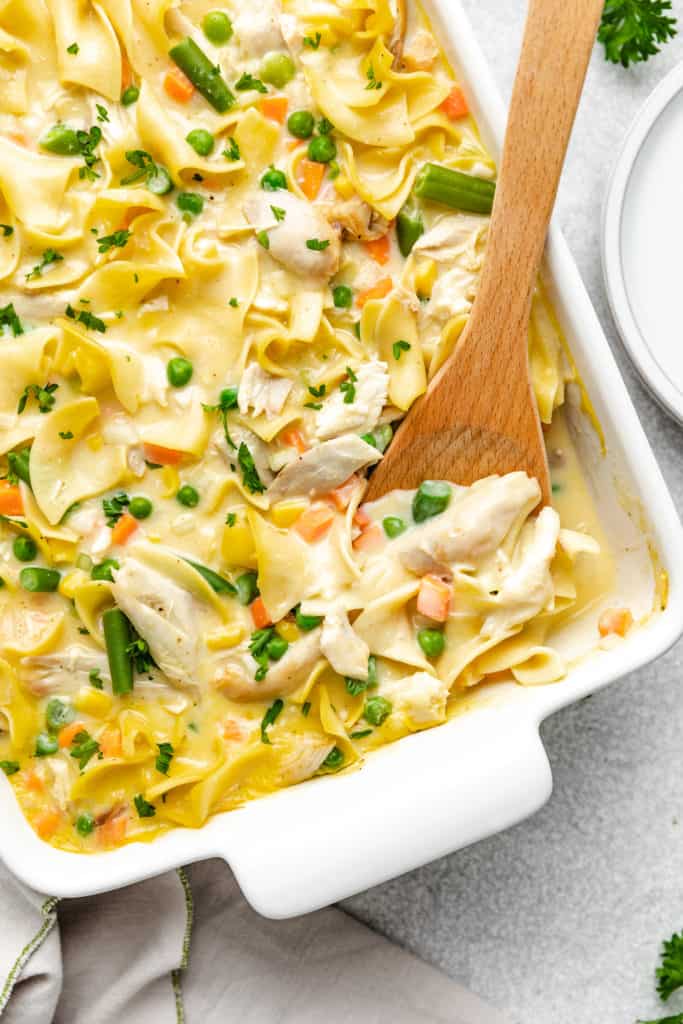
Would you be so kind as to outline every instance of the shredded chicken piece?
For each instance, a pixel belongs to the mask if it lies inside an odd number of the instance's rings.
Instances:
[[[434,38],[431,33],[424,29],[420,28],[414,34],[407,45],[403,48],[402,57],[402,63],[408,71],[430,71],[439,53],[439,49]]]
[[[324,212],[330,223],[341,228],[342,239],[352,239],[358,241],[370,241],[384,236],[389,228],[389,222],[358,196],[354,194],[351,198],[326,205]]]
[[[332,227],[321,211],[311,203],[283,189],[270,192],[263,192],[250,196],[243,207],[245,215],[258,234],[267,234],[269,254],[289,270],[301,276],[318,279],[332,277],[338,271],[341,249],[340,232]]]
[[[366,678],[368,670],[369,647],[358,635],[349,621],[347,612],[340,604],[326,613],[322,629],[321,650],[333,668],[339,675],[362,679]]]
[[[344,483],[354,472],[380,460],[382,456],[378,450],[354,434],[347,434],[320,444],[304,453],[283,469],[268,489],[267,495],[272,501],[292,495],[305,495],[311,497],[327,493]]]
[[[267,673],[262,681],[257,682],[254,678],[257,665],[250,653],[246,644],[234,649],[229,660],[219,665],[214,680],[214,686],[222,691],[231,699],[236,701],[269,700],[275,697],[289,694],[302,684],[320,656],[321,629],[315,629],[291,645],[279,661],[270,663]]]
[[[280,413],[292,388],[292,382],[285,377],[276,377],[266,372],[257,362],[251,364],[245,369],[240,382],[238,400],[240,412],[245,415],[251,406],[254,416],[258,416],[265,412],[267,418],[272,418]]]

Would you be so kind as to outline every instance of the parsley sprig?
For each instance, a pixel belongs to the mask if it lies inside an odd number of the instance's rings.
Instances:
[[[251,493],[264,493],[265,487],[261,480],[252,455],[246,444],[243,441],[239,446],[237,459],[242,473],[242,477],[244,485]]]
[[[358,378],[354,371],[348,366],[346,368],[346,376],[339,386],[340,390],[344,395],[344,404],[351,404],[355,401],[356,395],[356,389],[355,385]]]
[[[665,43],[675,36],[677,31],[676,18],[668,15],[672,7],[670,0],[606,0],[598,33],[598,40],[604,44],[606,59],[614,63],[620,63],[625,67],[648,59],[659,52],[658,43]]]
[[[244,72],[236,82],[234,88],[238,91],[256,91],[262,94],[266,94],[268,89],[260,79],[253,77],[249,72]]]
[[[43,251],[40,262],[34,266],[32,270],[25,275],[26,280],[32,280],[41,277],[44,269],[60,261],[63,261],[64,257],[55,249],[50,247]]]
[[[7,333],[5,328],[9,329],[13,336],[18,336],[24,333],[24,328],[15,310],[13,303],[10,303],[0,309],[0,333]]]
[[[70,753],[71,756],[78,761],[80,770],[83,771],[93,756],[97,755],[100,759],[102,755],[99,742],[94,739],[87,731],[83,730],[75,734]]]
[[[40,414],[50,412],[55,403],[55,398],[54,393],[60,386],[56,383],[49,383],[41,387],[41,386],[34,384],[27,385],[20,396],[17,408],[17,412],[19,415],[23,413],[30,398],[33,397],[37,401]]]
[[[283,710],[284,704],[282,700],[278,697],[267,710],[264,715],[261,724],[261,739],[264,744],[272,745],[267,733],[268,728],[273,725]]]
[[[87,329],[91,329],[102,333],[106,332],[106,325],[103,320],[87,310],[75,310],[69,303],[65,310],[65,314],[68,318],[82,323]]]
[[[159,752],[155,762],[155,767],[161,774],[168,775],[170,764],[174,754],[174,748],[170,742],[164,742],[156,744]]]
[[[112,497],[103,499],[102,503],[107,525],[112,529],[125,512],[130,502],[130,497],[124,492],[120,492]]]
[[[108,235],[96,239],[99,253],[106,253],[113,248],[125,246],[131,237],[131,232],[127,229],[119,229]]]

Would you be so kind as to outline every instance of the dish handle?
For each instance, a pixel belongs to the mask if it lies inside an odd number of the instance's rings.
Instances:
[[[273,795],[226,816],[226,830],[219,828],[218,854],[228,861],[247,900],[262,916],[284,918],[307,913],[394,877],[516,824],[539,809],[549,797],[553,786],[550,765],[535,722],[513,708],[507,714],[500,708],[472,711],[436,729],[416,734],[372,754],[361,770],[316,779]]]

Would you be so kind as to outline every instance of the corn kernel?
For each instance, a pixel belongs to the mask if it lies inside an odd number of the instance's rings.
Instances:
[[[418,295],[428,297],[431,295],[437,272],[437,265],[435,261],[430,259],[422,259],[417,263],[414,275],[414,280],[415,290]]]
[[[223,531],[221,545],[221,554],[223,561],[229,565],[235,565],[250,568],[256,568],[256,555],[251,528],[245,518],[238,518],[233,526],[226,525]]]
[[[161,477],[164,489],[162,493],[165,498],[173,497],[177,492],[180,486],[180,479],[179,474],[176,468],[172,466],[166,466],[162,468]]]
[[[95,433],[86,438],[86,442],[88,446],[92,451],[97,452],[103,448],[104,442],[101,434]]]
[[[97,718],[103,718],[110,713],[112,705],[112,697],[105,691],[99,690],[94,687],[82,687],[78,692],[74,698],[74,706],[76,710],[82,713],[91,715]]]
[[[59,594],[69,599],[73,599],[75,595],[77,588],[87,581],[89,577],[86,573],[81,570],[75,570],[65,574],[60,580],[58,587]]]
[[[227,626],[221,630],[208,634],[206,638],[207,647],[211,650],[220,650],[234,647],[241,642],[245,635],[245,630],[243,626],[235,624]]]
[[[274,504],[271,510],[271,518],[274,524],[279,527],[289,527],[296,521],[307,507],[307,502],[299,500],[284,500]]]
[[[348,200],[355,192],[354,186],[347,176],[341,173],[334,181],[334,188],[341,197]]]
[[[291,644],[297,641],[301,635],[300,630],[294,622],[283,620],[277,624],[276,629],[277,634],[289,643]]]

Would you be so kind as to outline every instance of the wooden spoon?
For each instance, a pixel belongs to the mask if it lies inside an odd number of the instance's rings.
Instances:
[[[523,470],[539,480],[544,505],[550,502],[550,480],[541,426],[530,377],[528,358],[528,333],[532,297],[563,162],[604,0],[530,0],[524,39],[511,102],[500,173],[497,184],[482,275],[470,317],[454,351],[404,420],[383,460],[371,476],[366,500],[370,501],[395,488],[415,488],[426,478],[468,484],[489,474]]]

